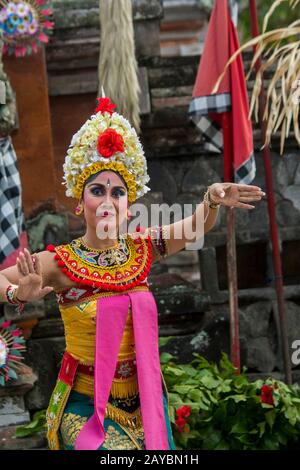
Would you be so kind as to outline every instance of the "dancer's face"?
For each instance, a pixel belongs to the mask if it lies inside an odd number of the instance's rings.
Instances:
[[[128,203],[128,194],[126,185],[118,173],[110,170],[105,170],[96,175],[97,176],[88,180],[84,188],[83,199],[82,201],[84,210],[84,214],[87,225],[92,229],[96,231],[98,238],[100,233],[105,238],[109,237],[109,234],[119,233],[119,228],[126,218]],[[104,212],[108,212],[107,216]]]

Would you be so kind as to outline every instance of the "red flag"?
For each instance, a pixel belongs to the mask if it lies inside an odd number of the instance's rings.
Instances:
[[[253,150],[253,140],[251,120],[248,119],[249,109],[243,64],[241,55],[228,67],[216,94],[212,94],[213,88],[223,71],[228,60],[239,47],[239,41],[234,19],[234,14],[236,6],[236,2],[228,0],[216,0],[210,19],[208,30],[193,92],[193,98],[190,104],[189,111],[190,116],[199,129],[205,136],[207,149],[217,152],[221,152],[223,148],[223,135],[221,127],[222,113],[231,111],[232,153],[234,176],[234,181],[238,183],[250,184],[255,176],[256,168]]]

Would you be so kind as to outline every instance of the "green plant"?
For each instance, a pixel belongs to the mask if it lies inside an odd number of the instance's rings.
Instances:
[[[31,422],[25,425],[19,426],[16,430],[15,436],[18,438],[21,438],[30,436],[39,432],[46,432],[46,410],[43,410],[39,411],[34,414]]]
[[[218,366],[210,363],[198,354],[194,353],[195,358],[188,364],[176,364],[173,356],[167,353],[162,353],[161,358],[162,370],[168,389],[171,420],[174,431],[174,439],[178,449],[235,449],[242,450],[291,448],[300,442],[300,388],[296,385],[288,386],[281,381],[269,377],[266,381],[258,380],[251,382],[246,375],[246,368],[239,376],[224,352]],[[180,429],[178,424],[188,423]],[[190,409],[190,413],[185,412]]]

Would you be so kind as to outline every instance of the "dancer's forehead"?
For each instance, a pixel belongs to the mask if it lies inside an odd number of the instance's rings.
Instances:
[[[86,187],[87,187],[98,184],[106,187],[111,189],[115,187],[121,187],[125,190],[127,189],[126,185],[122,177],[116,172],[109,170],[104,170],[106,171],[101,171],[100,173],[89,179],[86,185]]]

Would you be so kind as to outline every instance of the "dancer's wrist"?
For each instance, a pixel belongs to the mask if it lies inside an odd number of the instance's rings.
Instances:
[[[207,190],[204,195],[204,201],[208,204],[209,208],[213,209],[217,209],[220,207],[220,203],[215,202],[211,193],[210,186],[209,187],[208,185]]]
[[[17,308],[18,313],[22,313],[20,312],[23,311],[26,302],[25,300],[21,300],[18,296],[18,285],[9,284],[6,290],[6,301]]]

